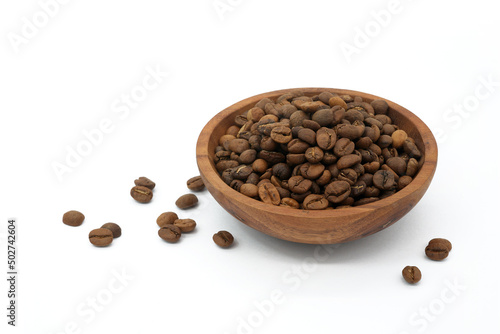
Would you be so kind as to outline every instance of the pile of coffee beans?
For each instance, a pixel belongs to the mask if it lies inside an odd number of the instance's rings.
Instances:
[[[449,240],[442,238],[435,238],[430,241],[425,249],[425,253],[428,258],[432,260],[439,261],[445,259],[448,255],[452,248],[452,244]],[[407,266],[402,270],[402,275],[405,281],[411,284],[417,283],[421,280],[422,274],[419,268],[415,266]]]
[[[422,154],[412,138],[403,130],[398,127],[388,115],[389,105],[383,100],[364,101],[361,97],[324,92],[314,96],[308,96],[298,90],[283,95],[274,100],[263,98],[254,107],[235,117],[234,123],[219,140],[219,145],[215,149],[214,163],[224,182],[234,189],[245,195],[273,205],[315,210],[350,207],[373,202],[391,195],[405,187],[413,180],[423,162]]]
[[[148,203],[152,200],[153,194],[153,189],[155,188],[156,184],[152,181],[146,177],[140,177],[134,181],[135,185],[130,192],[131,196],[137,201],[141,203]]]

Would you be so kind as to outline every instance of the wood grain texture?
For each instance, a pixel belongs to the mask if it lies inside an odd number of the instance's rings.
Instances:
[[[357,207],[331,210],[321,210],[317,211],[294,209],[269,205],[241,194],[224,183],[217,172],[213,163],[214,151],[219,139],[234,122],[235,116],[251,108],[260,100],[267,97],[273,99],[296,89],[286,89],[262,94],[245,99],[225,109],[213,117],[202,131],[199,137],[196,150],[198,167],[202,178],[208,190],[221,206],[237,219],[249,226],[264,233],[278,238],[295,242],[314,244],[330,244],[347,242],[368,236],[392,225],[412,209],[420,200],[428,188],[435,172],[437,164],[437,145],[434,137],[429,128],[415,115],[403,107],[384,98],[390,106],[388,114],[398,126],[414,138],[424,157],[424,162],[420,171],[409,185],[395,194],[379,201]],[[370,94],[349,90],[325,88],[299,88],[309,97],[325,91],[340,94],[348,94],[352,96],[360,96],[367,102],[381,98]]]

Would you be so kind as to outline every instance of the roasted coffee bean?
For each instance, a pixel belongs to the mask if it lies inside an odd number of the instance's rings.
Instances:
[[[359,138],[363,135],[364,131],[364,127],[352,124],[353,125],[345,124],[340,124],[338,125],[337,126],[337,132],[340,137],[346,138],[352,140]]]
[[[216,164],[216,168],[219,172],[220,173],[230,168],[233,168],[238,166],[240,164],[236,161],[232,160],[221,160]]]
[[[380,163],[378,161],[374,161],[372,162],[363,164],[364,170],[365,168],[365,173],[368,173],[373,174],[377,171],[378,171],[380,167]]]
[[[371,186],[370,186],[366,188],[364,194],[367,197],[378,197],[380,194],[380,190],[378,188]]]
[[[373,117],[369,117],[365,119],[364,122],[366,126],[371,126],[375,125],[376,126],[381,130],[382,130],[383,124],[378,120]]]
[[[341,98],[343,97],[335,96],[331,98],[330,97],[328,104],[329,102],[330,107],[331,107],[339,106],[345,109],[347,109],[347,105],[345,101]]]
[[[259,152],[258,157],[265,160],[270,164],[274,164],[286,161],[285,155],[279,152],[275,152],[264,150],[263,150]]]
[[[310,190],[310,189],[312,185],[312,181],[303,177],[304,176],[292,176],[288,181],[288,186],[290,191],[297,194],[303,194]]]
[[[260,178],[258,174],[254,172],[249,175],[246,181],[248,183],[256,185],[260,180]]]
[[[351,190],[350,184],[348,182],[344,181],[335,181],[331,183],[325,188],[325,195],[328,201],[335,204],[339,203],[343,201],[348,197],[349,197]]]
[[[421,272],[418,267],[414,266],[407,266],[402,270],[402,275],[406,282],[413,284],[418,283],[421,279],[422,275]]]
[[[257,197],[258,195],[258,189],[257,185],[246,183],[241,186],[239,190],[241,193],[249,197]]]
[[[177,242],[180,238],[182,234],[182,232],[180,228],[179,227],[172,224],[168,224],[170,225],[165,225],[160,228],[158,232],[159,237],[164,240],[168,242],[173,243]]]
[[[316,132],[312,130],[307,128],[302,128],[298,133],[298,138],[307,143],[310,145],[315,145],[316,143]]]
[[[214,162],[217,163],[221,161],[222,160],[229,160],[232,152],[224,150],[219,150],[221,151],[216,152]]]
[[[398,181],[398,190],[400,190],[404,188],[412,182],[412,177],[408,176],[402,176]]]
[[[253,171],[252,166],[242,165],[234,169],[233,174],[234,175],[232,175],[234,179],[242,180],[246,180],[248,177]]]
[[[278,191],[275,186],[271,183],[265,183],[260,185],[258,191],[260,199],[264,202],[267,203],[275,205],[279,205],[281,201],[281,199]]]
[[[172,212],[164,212],[158,217],[156,221],[158,226],[161,227],[165,225],[172,224],[175,220],[179,219],[178,215],[176,213]]]
[[[311,180],[319,178],[322,174],[325,169],[325,166],[321,164],[316,164],[306,163],[300,166],[300,174],[304,177]]]
[[[230,184],[230,187],[237,191],[240,191],[240,187],[245,183],[241,180],[238,180],[237,179],[233,180]]]
[[[235,153],[239,154],[250,148],[250,144],[249,144],[248,140],[239,138],[229,140],[228,149]]]
[[[114,223],[107,223],[103,225],[102,224],[101,228],[105,228],[110,230],[112,232],[113,238],[117,238],[121,236],[121,228],[118,224]]]
[[[348,154],[350,155],[345,155],[341,157],[340,158],[337,162],[337,168],[340,170],[351,167],[352,166],[360,163],[362,159],[360,155],[354,154]]]
[[[315,164],[318,163],[323,160],[324,154],[323,150],[318,147],[311,147],[307,149],[305,153],[305,157],[309,163]]]
[[[227,231],[220,231],[213,235],[213,240],[219,247],[226,248],[232,245],[234,241],[234,236],[233,238],[232,234]]]
[[[364,120],[364,116],[363,115],[359,110],[353,109],[348,109],[345,114],[344,119],[348,120],[351,124],[355,122],[356,121],[362,121]]]
[[[401,148],[408,137],[407,133],[403,130],[395,130],[391,135],[392,139],[392,143],[393,147],[397,149]]]
[[[346,138],[339,138],[341,139],[337,140],[335,145],[334,146],[333,151],[336,156],[339,157],[350,154],[354,151],[355,147],[355,145],[350,139]]]
[[[264,173],[268,168],[268,162],[263,159],[257,159],[253,162],[252,167],[252,168],[255,172],[260,173]]]
[[[359,181],[359,180],[352,186],[351,187],[351,191],[350,196],[353,197],[358,197],[364,194],[366,190],[366,185],[364,181]]]
[[[322,187],[326,185],[331,182],[332,177],[331,172],[327,169],[325,169],[320,177],[315,181],[318,186]]]
[[[317,131],[316,136],[316,140],[319,147],[324,150],[328,150],[332,149],[335,145],[337,140],[337,136],[334,130],[329,128],[322,127]]]
[[[329,152],[324,152],[324,155],[322,160],[321,161],[322,164],[326,165],[330,165],[336,163],[337,159],[337,158],[333,153]]]
[[[295,112],[290,116],[290,124],[292,128],[296,126],[302,126],[303,121],[307,119],[310,119],[310,114],[303,112],[305,111],[299,110]]]
[[[221,179],[228,185],[230,185],[230,184],[233,180],[234,179],[232,175],[233,175],[234,168],[229,168],[224,171],[223,171],[221,175]]]
[[[304,199],[303,204],[304,209],[309,210],[321,210],[325,209],[329,206],[329,202],[328,201],[323,195],[315,194],[311,194]]]
[[[264,116],[265,116],[265,111],[258,107],[253,107],[255,108],[250,109],[247,114],[247,119],[248,121],[257,122]]]
[[[272,168],[268,168],[261,176],[260,178],[263,179],[270,179],[272,176]]]
[[[306,197],[313,193],[310,191],[307,192],[303,194],[301,194],[291,193],[290,197],[300,203],[302,203]]]
[[[282,198],[286,198],[291,196],[291,195],[290,191],[280,186],[277,186],[276,188],[280,196],[280,200]]]
[[[436,243],[441,243],[445,245],[449,252],[450,251],[452,250],[452,245],[450,241],[446,239],[442,238],[435,238],[429,241],[429,245]]]
[[[448,244],[444,242],[438,241],[433,241],[435,242],[430,242],[426,248],[425,249],[425,253],[429,259],[436,261],[439,261],[445,259],[449,254],[450,249]]]
[[[273,175],[282,180],[290,178],[292,170],[291,170],[290,166],[285,163],[276,163],[272,168]]]
[[[299,209],[300,208],[300,204],[295,200],[292,198],[282,198],[280,205],[281,206],[286,207],[290,207],[295,209]]]
[[[235,125],[233,125],[229,127],[226,132],[227,135],[231,135],[236,136],[238,133],[240,129],[241,128]]]
[[[311,130],[315,131],[315,132],[321,128],[321,125],[318,123],[312,120],[304,120],[302,126],[305,128],[311,129]]]
[[[257,151],[254,149],[248,149],[240,154],[239,159],[239,160],[242,164],[249,165],[253,163],[256,159],[257,155]]]
[[[89,235],[89,239],[91,243],[95,246],[102,247],[107,246],[111,244],[113,240],[113,234],[111,230],[104,228],[98,228],[100,229],[95,229],[90,232]]]
[[[405,175],[407,167],[406,163],[402,158],[398,157],[393,157],[386,160],[386,164],[395,172],[400,176]]]
[[[193,191],[201,191],[205,189],[205,186],[201,176],[197,176],[190,178],[187,182],[187,188]]]
[[[381,166],[381,170],[387,171],[392,174],[396,183],[399,181],[399,175],[391,168],[387,165],[385,164]]]
[[[190,208],[194,206],[198,203],[198,199],[196,195],[192,194],[185,194],[178,198],[176,202],[175,201],[176,206],[180,208],[181,209],[186,209]]]
[[[71,211],[66,212],[63,216],[62,220],[64,224],[71,226],[80,226],[83,222],[85,218],[85,216],[80,212],[75,210],[71,210]]]
[[[291,141],[292,139],[292,133],[290,128],[285,126],[279,126],[273,128],[270,135],[271,139],[278,143],[285,144]]]
[[[396,130],[395,126],[391,124],[384,124],[382,128],[381,134],[392,136]],[[394,139],[393,140],[394,142]]]
[[[294,154],[298,154],[305,153],[305,152],[309,147],[309,145],[305,142],[297,138],[290,141],[287,146],[288,152]]]
[[[348,182],[351,186],[355,184],[357,180],[358,176],[356,171],[351,168],[347,168],[339,171],[339,175],[337,177],[338,180]]]
[[[321,92],[318,96],[318,100],[319,100],[325,104],[329,104],[329,99],[337,95],[332,94],[334,93],[326,92]]]
[[[138,186],[143,186],[148,188],[152,190],[155,188],[155,183],[146,177],[140,177],[134,181],[135,185]]]
[[[312,121],[314,121],[322,127],[330,126],[333,122],[334,118],[334,115],[332,109],[322,109],[315,112],[312,116]]]
[[[313,113],[324,107],[325,105],[323,102],[319,101],[312,102],[300,100],[295,98],[292,104],[299,109],[307,113]]]
[[[377,142],[378,146],[383,149],[389,147],[392,143],[392,137],[387,135],[381,135]]]
[[[375,113],[378,114],[386,114],[389,108],[389,107],[386,101],[379,99],[375,100],[374,99],[371,103],[372,108],[373,107]]]
[[[381,190],[388,190],[392,188],[395,184],[395,180],[393,174],[385,170],[379,170],[374,174],[373,178],[373,182],[374,186]]]
[[[190,232],[194,230],[196,226],[196,222],[192,219],[178,219],[174,221],[173,225],[178,227],[181,231],[182,232]]]
[[[306,160],[305,154],[287,154],[286,157],[286,163],[290,165],[299,165],[305,162]]]
[[[153,194],[152,190],[146,187],[142,186],[136,186],[131,189],[130,193],[133,198],[137,201],[141,203],[147,203],[151,201],[153,196]]]
[[[373,174],[366,172],[366,173],[362,175],[357,179],[363,181],[368,187],[373,185]]]
[[[358,149],[368,149],[373,143],[371,139],[372,138],[367,137],[363,137],[356,141],[355,146]]]
[[[407,139],[403,144],[403,146],[404,152],[408,154],[411,158],[419,158],[421,157],[421,153],[418,148],[414,143]]]

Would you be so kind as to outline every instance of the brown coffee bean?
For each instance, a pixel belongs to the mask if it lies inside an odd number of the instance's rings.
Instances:
[[[399,178],[398,183],[398,190],[400,190],[404,188],[412,182],[412,177],[408,176],[403,176]]]
[[[292,154],[300,154],[305,153],[308,147],[309,149],[309,144],[299,139],[295,138],[290,141],[287,146],[288,152]],[[300,132],[302,129],[299,131]]]
[[[383,149],[389,147],[392,143],[392,137],[387,135],[381,135],[378,140],[377,143],[378,146]]]
[[[380,190],[378,188],[371,186],[370,186],[366,188],[364,193],[365,197],[378,197],[380,194]]]
[[[354,154],[348,154],[350,155],[345,155],[341,157],[340,158],[337,162],[337,167],[339,170],[351,167],[352,166],[360,163],[362,159],[360,155]]]
[[[267,136],[263,136],[261,140],[260,145],[261,150],[273,151],[277,149],[278,145],[272,138]]]
[[[378,114],[386,114],[389,108],[389,107],[386,101],[379,99],[375,100],[374,99],[371,103],[372,108],[373,107],[375,113]]]
[[[354,197],[358,197],[363,195],[365,192],[367,187],[365,182],[363,181],[358,180],[352,187],[351,185],[351,191],[350,196],[354,198]]]
[[[287,154],[286,159],[286,163],[290,165],[299,165],[305,162],[306,160],[305,154]]]
[[[403,144],[403,146],[404,152],[408,154],[411,158],[417,158],[417,159],[421,157],[421,153],[418,148],[414,143],[407,139]]]
[[[272,171],[273,175],[280,179],[280,180],[284,180],[290,178],[292,170],[291,170],[290,166],[285,163],[277,163],[272,167]]]
[[[312,185],[312,181],[308,179],[306,179],[302,176],[296,175],[298,176],[292,176],[288,181],[288,186],[290,191],[297,194],[302,194],[306,193],[310,189]]]
[[[413,177],[417,174],[419,168],[419,164],[417,160],[413,158],[410,158],[407,164],[406,175]]]
[[[321,128],[321,125],[318,123],[312,120],[304,120],[302,126],[305,128],[311,129],[311,130],[315,131],[315,132]]]
[[[110,230],[112,232],[113,238],[117,238],[121,236],[121,228],[118,224],[114,223],[107,223],[103,225],[102,224],[101,228],[105,228]]]
[[[257,151],[254,149],[248,149],[240,154],[239,158],[241,163],[244,164],[249,165],[253,163],[256,159],[257,155]]]
[[[403,130],[396,130],[391,134],[392,140],[392,146],[397,149],[401,148],[408,137],[407,133]]]
[[[286,161],[285,155],[280,152],[275,152],[264,150],[263,150],[259,152],[258,157],[265,160],[270,164],[272,165],[278,163]]]
[[[228,147],[229,150],[238,154],[240,154],[245,151],[245,150],[250,149],[250,145],[248,141],[249,140],[238,138],[230,140],[229,142]]]
[[[265,111],[258,107],[253,107],[255,108],[249,109],[247,115],[247,119],[248,121],[257,122],[264,116],[265,116]]]
[[[317,131],[316,136],[316,140],[319,147],[324,150],[329,150],[333,148],[334,147],[337,140],[337,136],[334,130],[329,128],[322,127]]]
[[[270,134],[271,139],[278,143],[282,144],[286,144],[292,140],[292,133],[290,128],[286,126],[279,126],[273,128]]]
[[[407,167],[407,165],[403,158],[397,157],[392,157],[386,160],[386,164],[395,172],[400,176],[405,175]]]
[[[222,160],[217,163],[216,164],[216,168],[219,173],[223,172],[228,169],[233,168],[238,166],[240,164],[236,161],[232,160]]]
[[[243,194],[249,197],[257,197],[258,195],[258,189],[257,185],[246,183],[241,186],[239,191]]]
[[[180,228],[179,227],[172,224],[168,224],[161,227],[158,232],[159,237],[164,240],[168,242],[173,243],[177,242],[180,238],[182,234],[182,232]]]
[[[298,138],[307,143],[310,145],[315,145],[316,143],[316,132],[312,130],[307,128],[302,128],[298,133]]]
[[[303,111],[307,113],[314,113],[326,105],[323,102],[319,101],[312,102],[295,99],[292,103],[294,106]]]
[[[305,153],[305,157],[308,161],[308,162],[313,164],[318,163],[323,160],[324,154],[323,150],[318,147],[311,147],[307,149]]]
[[[196,195],[192,194],[187,194],[180,196],[175,203],[178,208],[182,209],[186,209],[190,208],[194,206],[198,203],[198,199]]]
[[[339,171],[339,176],[338,174],[337,179],[340,181],[344,181],[348,182],[351,186],[355,184],[357,180],[358,176],[357,172],[351,168],[347,168]]]
[[[300,208],[300,204],[295,200],[292,198],[282,198],[281,201],[280,206],[286,207],[290,207],[295,209],[299,209]]]
[[[256,159],[252,165],[252,169],[256,172],[260,173],[264,173],[267,170],[268,166],[268,162],[263,159]]]
[[[414,266],[407,266],[402,270],[402,275],[406,282],[413,284],[418,283],[421,279],[422,275],[421,272],[418,267]]]
[[[328,201],[335,204],[339,203],[343,201],[349,197],[351,190],[350,184],[348,182],[344,181],[335,181],[331,183],[325,188],[325,195]]]
[[[425,248],[425,252],[428,258],[435,261],[439,261],[445,259],[449,254],[450,249],[451,251],[451,244],[448,240],[444,239],[437,238],[430,241],[427,247]]]
[[[177,214],[173,212],[164,212],[158,217],[156,221],[158,226],[161,227],[169,224],[173,224],[173,222],[179,218]]]
[[[113,240],[113,234],[111,230],[104,228],[98,228],[100,229],[95,229],[90,232],[89,235],[89,239],[92,244],[99,247],[103,247],[107,246],[111,244]]]
[[[445,245],[449,252],[450,251],[452,250],[452,245],[450,241],[446,239],[442,238],[435,238],[429,241],[429,245],[432,244],[437,243],[441,243]]]
[[[233,236],[230,232],[226,231],[219,231],[213,235],[213,240],[219,247],[226,248],[232,245],[234,241],[234,237]]]
[[[306,163],[301,165],[299,169],[302,176],[308,179],[314,180],[320,177],[325,169],[325,166],[321,164],[316,164]]]
[[[85,218],[85,216],[80,212],[75,210],[71,210],[71,211],[66,212],[63,216],[62,220],[64,224],[71,226],[80,226],[83,222]]]
[[[280,204],[281,200],[279,193],[275,186],[271,183],[265,183],[260,185],[258,191],[260,199],[264,202],[269,204],[278,205]]]
[[[339,157],[350,154],[354,151],[355,145],[350,139],[346,138],[339,138],[341,139],[337,140],[335,145],[334,146],[333,151],[336,156]]]
[[[316,122],[320,127],[324,127],[329,126],[333,123],[334,119],[334,115],[332,109],[320,109],[312,115],[312,121]]]
[[[196,222],[192,219],[176,219],[173,224],[173,225],[178,227],[183,233],[186,232],[190,232],[194,230],[196,226]]]
[[[153,196],[153,194],[152,190],[146,187],[142,186],[136,186],[131,189],[130,193],[133,198],[137,201],[141,203],[147,203],[151,201]]]
[[[134,181],[135,185],[138,186],[143,186],[148,188],[152,190],[155,188],[155,183],[146,177],[140,177]]]
[[[340,97],[336,96],[330,98],[328,102],[330,106],[330,107],[339,106],[345,109],[347,109],[347,105],[345,101]]]
[[[246,180],[248,177],[253,171],[252,167],[250,166],[243,165],[239,166],[233,170],[233,175],[232,175],[234,179],[242,180]]]
[[[364,131],[364,127],[359,126],[355,125],[345,124],[339,124],[337,127],[337,132],[340,137],[345,138],[352,140],[359,138],[363,135]]]
[[[395,184],[395,180],[393,174],[385,170],[379,170],[374,174],[373,178],[373,182],[374,186],[381,190],[388,190],[392,188]]]
[[[323,195],[316,194],[312,194],[310,195],[309,195],[304,199],[303,204],[304,209],[309,210],[321,210],[325,209],[329,206],[329,202],[328,201]]]
[[[197,176],[190,178],[187,182],[187,188],[193,191],[201,191],[205,189],[205,186],[201,176]]]

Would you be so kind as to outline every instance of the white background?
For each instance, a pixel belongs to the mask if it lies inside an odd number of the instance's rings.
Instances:
[[[19,246],[18,327],[6,326],[7,280],[0,283],[2,333],[420,333],[499,333],[498,242],[499,163],[498,138],[500,91],[500,25],[493,1],[402,1],[381,27],[373,15],[392,8],[389,1],[307,1],[221,0],[227,7],[222,14],[215,9],[212,0],[198,1],[67,1],[44,23],[39,1],[3,1],[0,6],[0,139],[2,184],[0,198],[2,278],[6,271],[6,221],[10,216],[18,219]],[[276,89],[310,86],[354,89],[385,97],[408,108],[427,123],[439,139],[439,164],[433,183],[419,205],[392,227],[367,238],[339,246],[329,254],[313,245],[302,245],[271,238],[240,223],[219,207],[207,192],[200,194],[200,207],[179,214],[198,220],[197,231],[183,237],[178,244],[166,244],[157,235],[156,216],[173,209],[176,197],[187,192],[184,181],[197,174],[194,145],[203,126],[217,112],[246,97]],[[112,121],[112,129],[59,181],[52,164],[64,164],[69,151],[87,140],[83,133],[94,130],[105,118]],[[129,114],[115,112],[122,96],[140,88],[149,67],[169,73]],[[102,250],[88,243],[88,231],[110,221],[120,224],[124,235]],[[144,175],[157,182],[153,201],[145,206],[135,202],[128,194],[135,178]],[[425,258],[424,248],[431,237],[447,237],[455,246],[447,260],[435,263]],[[223,228],[234,233],[236,246],[223,250],[213,244],[212,234]],[[418,265],[424,275],[419,285],[411,286],[402,281],[401,270],[406,265]],[[63,213],[74,208],[86,214],[84,225],[74,228],[61,224]],[[115,274],[124,271],[128,277],[125,285],[115,282]],[[348,44],[358,49],[348,58],[340,48]],[[283,293],[280,303],[270,305],[271,294]],[[35,19],[40,27],[30,32],[26,25]],[[93,311],[88,303],[96,297],[99,311]],[[359,32],[368,29],[370,37],[364,41]]]

